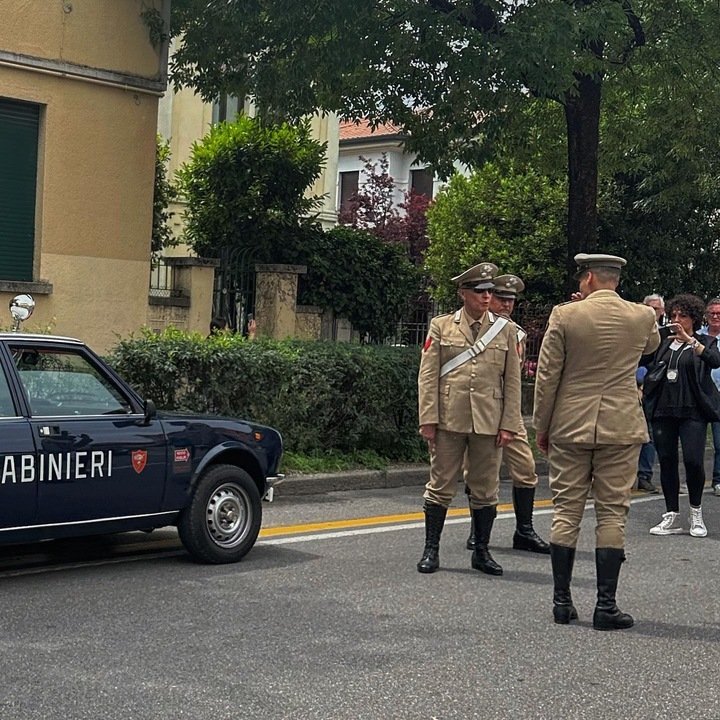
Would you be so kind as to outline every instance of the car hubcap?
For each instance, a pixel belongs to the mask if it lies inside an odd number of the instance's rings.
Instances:
[[[232,484],[226,484],[217,488],[209,499],[207,506],[206,518],[209,535],[217,545],[227,548],[234,547],[242,541],[249,531],[250,501],[244,491]]]

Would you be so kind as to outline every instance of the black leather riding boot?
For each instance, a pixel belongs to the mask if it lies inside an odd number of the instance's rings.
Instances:
[[[470,526],[469,535],[466,542],[466,548],[469,550],[475,550],[475,526],[473,516],[472,507],[470,507]]]
[[[609,630],[626,629],[632,627],[634,623],[632,616],[620,611],[616,603],[616,593],[620,568],[625,559],[624,550],[615,548],[596,548],[597,597],[597,602],[593,618],[593,627],[598,630]]]
[[[496,506],[491,506],[478,509],[473,509],[472,513],[475,530],[475,546],[472,557],[471,564],[473,568],[490,575],[502,575],[503,571],[502,567],[494,561],[488,549],[489,542],[493,524],[496,516]]]
[[[551,543],[549,546],[550,550],[554,585],[553,606],[553,613],[555,624],[566,624],[578,618],[577,612],[572,602],[570,587],[576,549]]]
[[[448,508],[432,503],[426,501],[424,506],[425,518],[425,530],[426,534],[425,545],[422,557],[417,566],[418,571],[422,573],[434,573],[439,567],[439,543]]]
[[[513,539],[513,548],[544,554],[550,554],[550,545],[540,538],[535,531],[533,525],[533,511],[535,488],[529,487],[513,487],[513,502],[516,518],[516,528]]]

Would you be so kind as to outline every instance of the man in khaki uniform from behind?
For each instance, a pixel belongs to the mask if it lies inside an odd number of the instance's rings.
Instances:
[[[622,300],[615,291],[625,260],[614,255],[575,255],[581,300],[554,307],[540,351],[536,380],[534,418],[538,447],[548,454],[554,509],[550,540],[554,588],[554,620],[562,625],[578,618],[570,595],[570,583],[581,520],[589,491],[593,489],[596,518],[596,551],[597,601],[592,625],[601,631],[632,627],[634,618],[618,609],[615,599],[620,567],[624,559],[625,527],[641,444],[648,439],[646,424],[638,398],[634,375],[641,355],[652,352],[660,343],[654,312],[647,306]]]
[[[476,538],[472,567],[488,574],[501,575],[503,570],[490,555],[488,544],[496,512],[499,485],[498,476],[501,450],[522,428],[520,408],[520,367],[515,346],[515,325],[490,313],[488,309],[498,267],[490,263],[480,263],[453,279],[458,286],[463,307],[454,313],[433,318],[423,350],[418,380],[420,433],[429,445],[431,463],[430,476],[424,495],[426,535],[423,556],[417,566],[419,573],[433,573],[439,568],[439,542],[448,508],[457,490],[467,450],[466,482],[469,488]]]

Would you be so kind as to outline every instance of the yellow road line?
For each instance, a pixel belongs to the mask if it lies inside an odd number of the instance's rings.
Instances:
[[[334,530],[357,527],[363,527],[408,522],[416,522],[424,519],[424,513],[420,512],[411,513],[379,516],[293,525],[271,527],[261,530],[260,537],[274,537],[326,530]],[[469,517],[469,510],[465,508],[449,508],[447,517]],[[551,507],[551,500],[539,500],[534,503],[537,508]],[[498,512],[508,512],[514,508],[511,504],[497,505]]]

